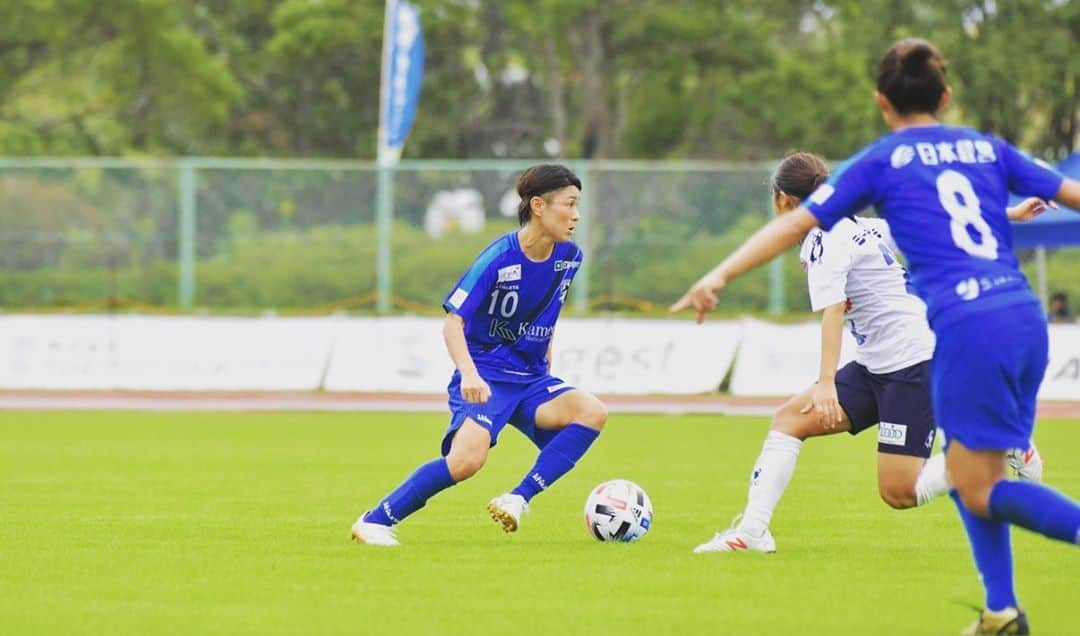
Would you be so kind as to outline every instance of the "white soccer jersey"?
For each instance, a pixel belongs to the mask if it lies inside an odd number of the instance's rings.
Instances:
[[[927,323],[925,304],[908,289],[905,270],[890,247],[888,227],[883,219],[853,217],[836,223],[828,233],[818,228],[809,233],[803,243],[800,255],[801,263],[807,274],[812,309],[818,311],[840,302],[847,302],[847,317],[857,344],[855,360],[874,374],[893,372],[930,359],[934,348],[934,337]]]

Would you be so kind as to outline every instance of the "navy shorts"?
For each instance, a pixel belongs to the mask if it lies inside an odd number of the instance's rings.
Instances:
[[[539,448],[543,448],[558,431],[536,429],[535,413],[541,405],[575,388],[558,378],[550,375],[539,376],[524,382],[499,382],[485,379],[491,390],[491,395],[486,403],[480,404],[466,402],[461,396],[460,389],[461,376],[455,371],[448,386],[448,402],[451,415],[450,423],[443,437],[441,449],[444,456],[449,453],[452,439],[467,417],[488,430],[491,436],[491,446],[495,446],[499,433],[508,423],[521,431]]]
[[[934,354],[933,385],[935,411],[948,440],[957,440],[970,450],[1004,450],[1029,447],[1034,427],[1037,395],[1048,365],[1048,336],[1045,315],[1037,302],[1011,306],[935,327],[937,340]]]
[[[929,458],[935,438],[936,428],[931,393],[931,362],[926,361],[891,373],[877,374],[869,372],[867,368],[855,362],[847,363],[837,374],[835,383],[840,404],[852,423],[850,434],[854,435],[878,424],[878,452]]]

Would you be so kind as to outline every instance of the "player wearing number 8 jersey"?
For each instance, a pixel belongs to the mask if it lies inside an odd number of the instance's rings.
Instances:
[[[817,224],[827,229],[864,207],[873,206],[888,221],[896,241],[907,257],[916,289],[927,305],[929,322],[937,337],[931,376],[935,418],[948,435],[947,464],[956,500],[986,592],[986,609],[966,633],[1027,633],[1028,627],[1014,593],[1009,523],[1073,544],[1080,543],[1080,504],[1043,485],[1005,480],[1004,457],[1008,448],[1024,445],[1033,431],[1037,391],[1047,364],[1046,318],[1012,254],[1006,207],[1008,192],[1060,201],[1080,209],[1080,185],[1025,156],[1004,141],[971,129],[940,125],[935,114],[950,101],[944,62],[932,45],[919,39],[895,42],[879,62],[876,101],[891,131],[848,161],[798,209],[771,222],[693,286],[671,309],[695,308],[700,318],[716,305],[716,293],[732,279],[778,254]]]
[[[768,524],[794,472],[801,447],[805,439],[845,432],[855,435],[878,425],[878,487],[882,501],[899,510],[922,505],[949,490],[943,454],[930,457],[936,431],[931,402],[930,371],[935,339],[926,322],[926,306],[912,293],[904,270],[892,250],[889,228],[882,219],[854,217],[841,220],[828,232],[813,228],[803,241],[799,261],[806,272],[812,310],[822,312],[820,372],[816,383],[781,406],[774,415],[761,452],[753,467],[746,507],[733,525],[697,547],[694,552],[773,551],[777,548]],[[773,205],[777,215],[789,213],[830,176],[825,162],[815,155],[799,152],[786,157],[775,170],[772,179]],[[1030,453],[1009,453],[1016,459],[1021,477],[1038,480],[1042,462],[1033,446]],[[839,369],[842,330],[846,320],[856,341],[855,359]],[[1031,198],[1009,213],[1021,214],[1042,202]]]
[[[487,504],[490,515],[507,532],[516,531],[532,497],[570,470],[595,440],[606,421],[606,408],[595,396],[575,388],[549,373],[553,330],[571,284],[582,262],[582,252],[570,239],[580,217],[578,210],[581,182],[569,169],[558,165],[539,165],[526,170],[518,180],[520,230],[497,238],[480,255],[445,299],[444,338],[456,368],[448,387],[451,418],[441,446],[441,456],[420,466],[397,488],[355,522],[351,536],[361,543],[384,546],[398,545],[392,526],[425,505],[431,496],[477,473],[500,432],[508,422],[523,432],[541,449],[535,464],[517,487]]]

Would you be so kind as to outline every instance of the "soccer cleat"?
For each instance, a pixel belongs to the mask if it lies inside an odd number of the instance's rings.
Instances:
[[[1008,465],[1016,474],[1021,479],[1032,482],[1041,483],[1043,478],[1043,462],[1040,454],[1033,443],[1029,449],[1014,449],[1009,451],[1006,456]]]
[[[522,516],[530,510],[528,504],[521,495],[508,493],[495,498],[486,506],[493,520],[501,525],[505,532],[515,532],[520,525]]]
[[[1000,635],[1026,635],[1030,633],[1026,615],[1021,609],[1013,607],[1009,607],[999,612],[995,612],[985,609],[981,611],[980,618],[961,632],[961,636]]]
[[[365,522],[361,516],[353,525],[351,529],[351,538],[359,543],[382,547],[399,546],[400,544],[396,538],[393,526]]]
[[[761,535],[756,537],[742,529],[737,523],[739,519],[738,516],[729,529],[716,533],[711,540],[696,547],[692,552],[696,553],[719,552],[754,551],[772,553],[776,553],[776,542],[767,527]]]

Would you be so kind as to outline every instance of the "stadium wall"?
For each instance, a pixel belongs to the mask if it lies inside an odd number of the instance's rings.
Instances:
[[[293,391],[443,393],[452,368],[441,337],[441,319],[424,317],[378,317],[260,318],[20,315],[0,317],[0,390]],[[727,389],[735,396],[783,396],[804,389],[817,375],[820,336],[817,323],[779,325],[751,319],[709,322],[702,325],[672,320],[567,318],[561,321],[555,338],[554,372],[568,382],[601,394],[650,395],[686,395],[718,391],[731,371]],[[1080,400],[1080,325],[1050,325],[1051,360],[1040,398],[1056,400]],[[843,361],[851,358],[855,343],[846,334]]]

